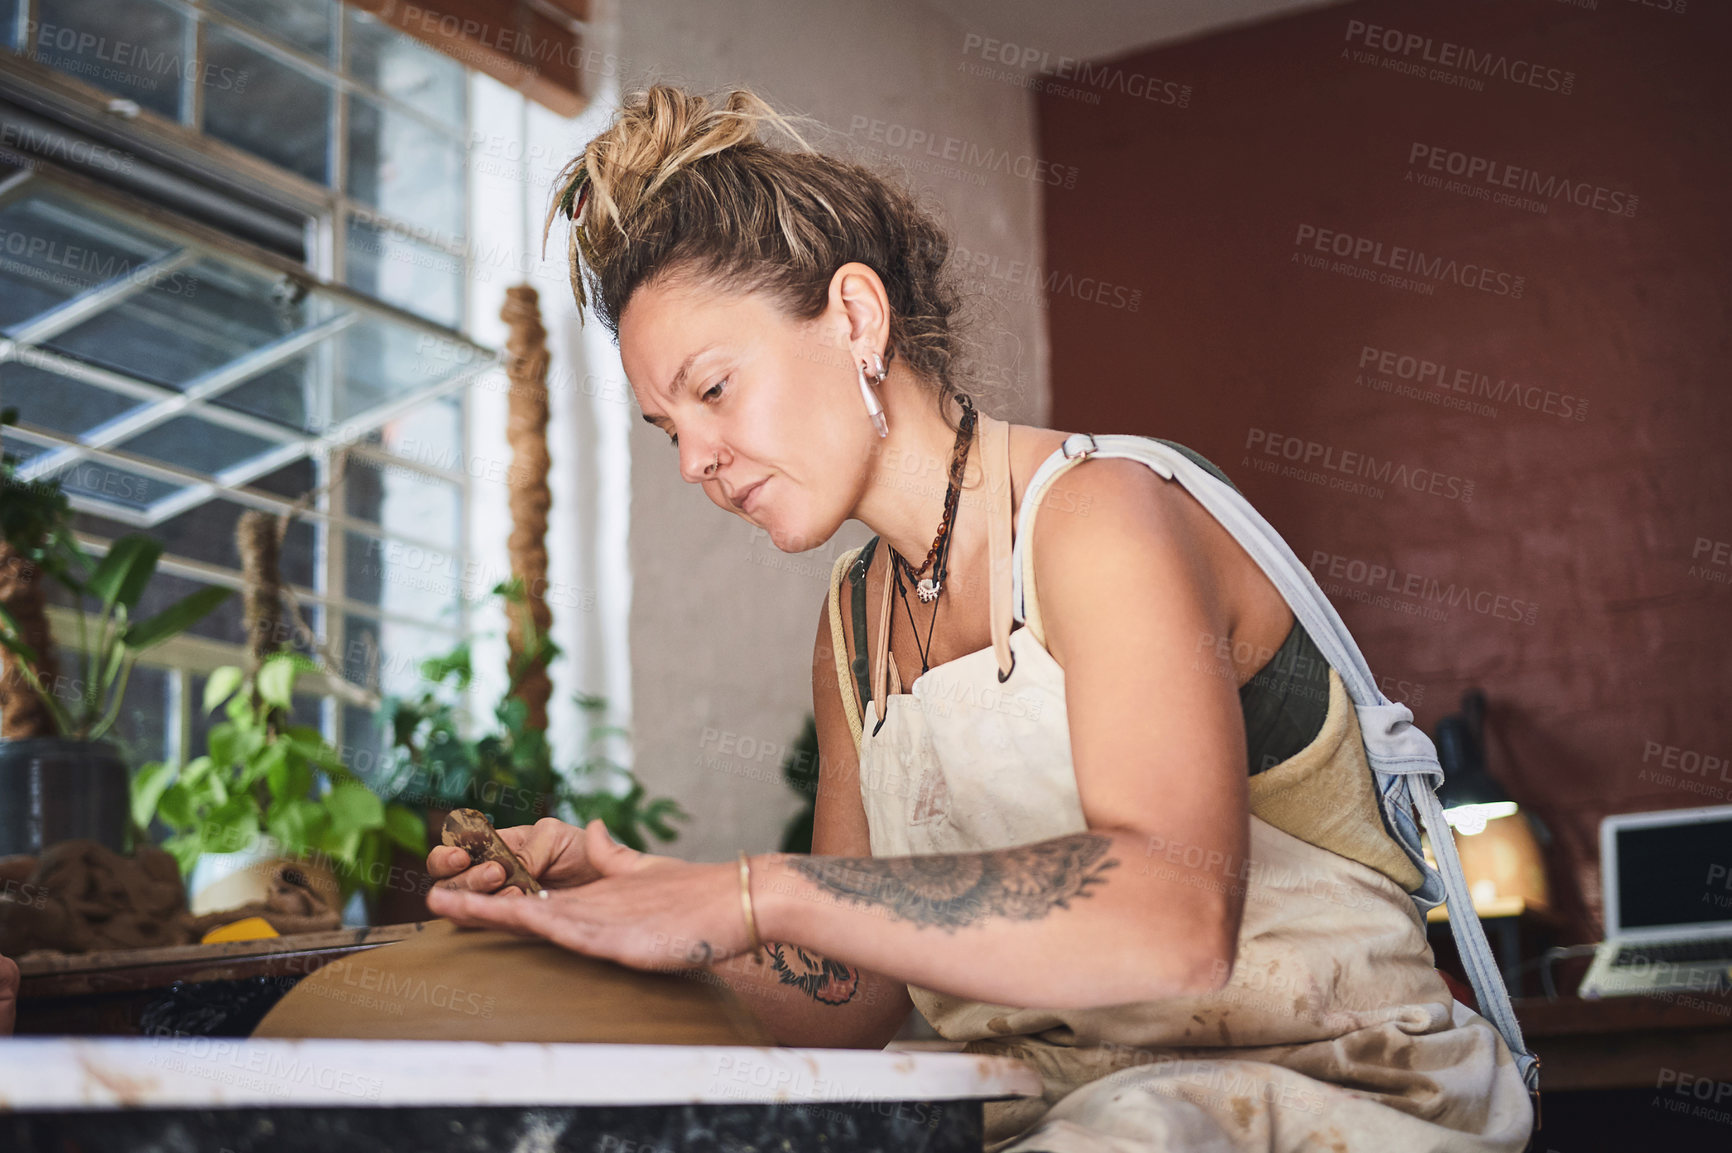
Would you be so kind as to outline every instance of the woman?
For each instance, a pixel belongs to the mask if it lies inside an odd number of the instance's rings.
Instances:
[[[619,847],[597,821],[581,831],[552,819],[502,834],[550,890],[547,900],[509,899],[499,867],[435,848],[430,908],[463,924],[509,928],[642,969],[713,966],[786,1045],[883,1047],[916,1004],[943,1037],[1029,1061],[1045,1078],[1044,1098],[987,1105],[989,1149],[1521,1150],[1533,1115],[1507,1046],[1488,1022],[1454,1002],[1434,967],[1414,900],[1424,871],[1388,830],[1343,683],[1261,566],[1193,494],[1226,479],[1194,453],[1141,437],[1088,438],[992,420],[957,389],[946,236],[908,197],[860,167],[759,141],[759,124],[792,127],[749,93],[734,92],[724,107],[661,85],[633,98],[566,171],[561,204],[573,219],[573,287],[613,331],[644,419],[668,434],[684,477],[788,551],[812,548],[857,518],[878,536],[839,561],[817,623],[812,677],[822,765],[812,855],[766,854],[727,864],[693,864]]]

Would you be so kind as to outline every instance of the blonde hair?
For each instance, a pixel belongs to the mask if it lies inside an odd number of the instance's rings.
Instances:
[[[956,392],[957,342],[951,327],[961,301],[945,267],[952,246],[944,228],[907,193],[866,168],[822,154],[805,142],[792,121],[747,89],[733,89],[722,106],[673,86],[657,85],[631,95],[611,121],[560,173],[546,228],[561,214],[573,219],[567,257],[580,314],[590,305],[617,342],[619,318],[636,289],[661,279],[688,278],[732,291],[766,291],[795,319],[810,320],[823,312],[835,269],[855,260],[872,268],[884,283],[891,310],[888,362],[899,357],[934,389],[948,420],[947,398]],[[797,151],[772,147],[757,136],[761,124],[779,128],[797,144]]]

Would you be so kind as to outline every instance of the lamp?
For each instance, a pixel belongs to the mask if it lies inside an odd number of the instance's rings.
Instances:
[[[1444,717],[1438,723],[1435,740],[1445,777],[1438,795],[1450,825],[1463,835],[1476,835],[1485,829],[1489,821],[1518,812],[1517,807],[1488,772],[1485,763],[1483,729],[1485,697],[1479,689],[1471,689],[1462,696],[1462,713]]]
[[[1446,819],[1456,835],[1456,847],[1476,910],[1483,915],[1516,911],[1530,906],[1549,907],[1549,896],[1544,860],[1532,823],[1491,774],[1486,765],[1484,733],[1486,698],[1476,687],[1463,694],[1460,713],[1440,719],[1434,738],[1445,777],[1438,793]]]

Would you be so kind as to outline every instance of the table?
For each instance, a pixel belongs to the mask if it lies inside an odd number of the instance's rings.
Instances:
[[[832,1149],[979,1153],[983,1100],[1040,1094],[1042,1082],[1032,1068],[1017,1060],[951,1053],[737,1047],[182,1038],[19,1038],[0,1041],[0,1147],[12,1153],[123,1150],[152,1147],[249,1153],[266,1150],[342,1153],[349,1150],[582,1150],[586,1153],[670,1153],[674,1150]]]
[[[1530,998],[1511,1001],[1528,1047],[1540,1057],[1542,1091],[1628,1088],[1656,1090],[1669,1070],[1732,1084],[1732,993],[1678,993],[1583,1000],[1572,996],[1553,1000]],[[1732,1107],[1731,1089],[1720,1103]],[[1732,1130],[1728,1131],[1728,1147],[1732,1147]]]
[[[1663,1150],[1667,1153],[1723,1153],[1732,1146],[1732,994],[1690,994],[1678,993],[1583,1000],[1575,997],[1519,999],[1511,1002],[1529,1048],[1541,1058],[1541,1127],[1531,1148],[1538,1153],[1629,1153],[1640,1150]]]
[[[275,999],[302,977],[341,957],[401,940],[417,930],[410,924],[345,929],[223,944],[173,946],[22,958],[18,961],[22,977],[16,1031],[20,1034],[86,1035],[137,1035],[145,1031],[142,1016],[176,996],[175,990],[256,982],[267,985],[253,1019],[233,1021],[233,1031],[243,1036]]]

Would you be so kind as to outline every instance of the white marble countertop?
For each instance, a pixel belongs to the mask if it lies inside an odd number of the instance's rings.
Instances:
[[[256,1040],[213,1038],[0,1037],[0,1112],[147,1108],[516,1105],[557,1106],[952,1100],[1040,1095],[1042,1082],[1032,1068],[1014,1059],[943,1052],[690,1046],[327,1040]]]

